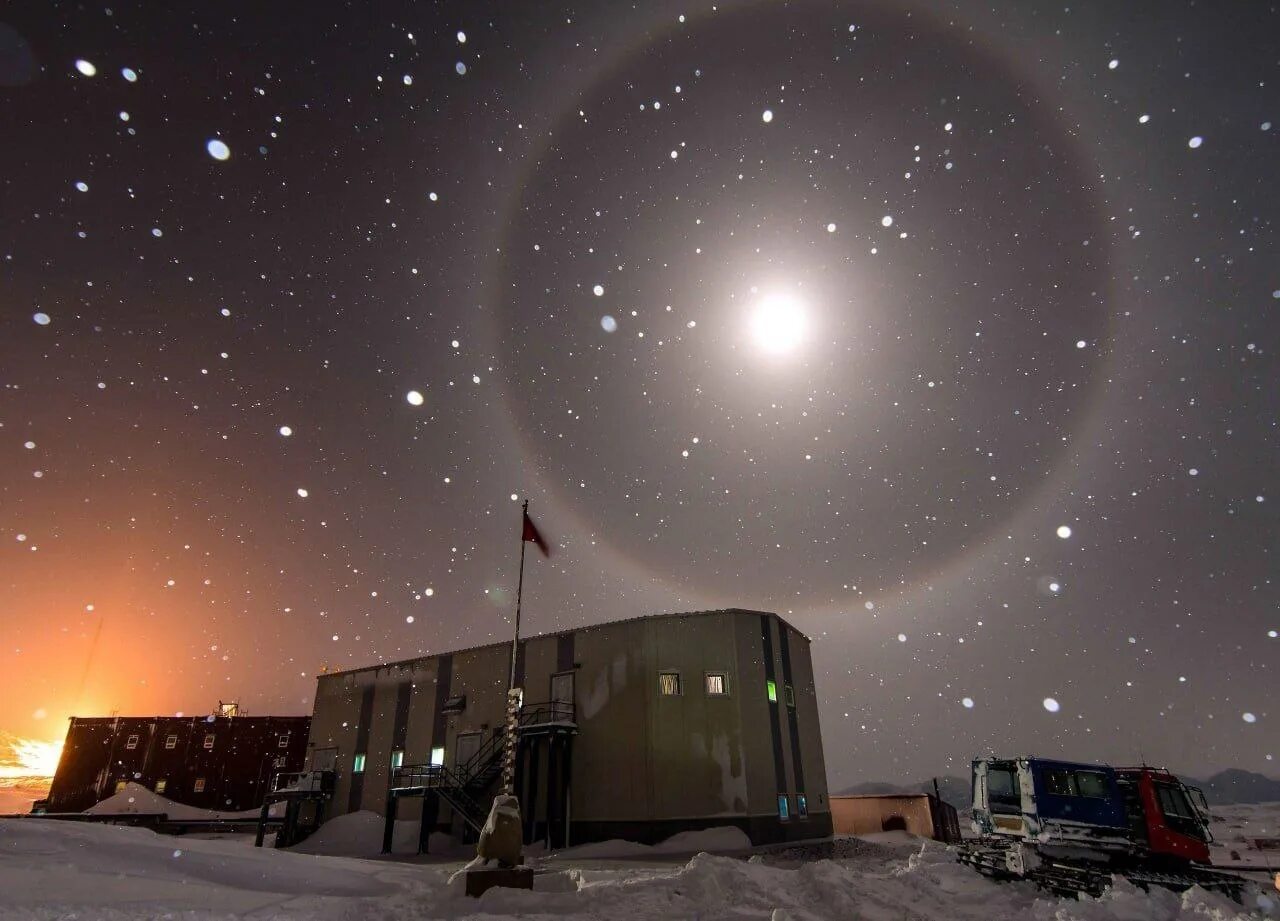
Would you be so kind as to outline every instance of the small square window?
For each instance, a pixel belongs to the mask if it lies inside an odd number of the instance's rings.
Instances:
[[[766,683],[768,700],[772,703],[777,703],[777,689],[775,681],[769,678]]]
[[[445,748],[441,746],[433,747],[431,751],[430,762],[431,766],[443,766],[445,762]]]
[[[785,685],[784,688],[786,705],[791,708],[796,708],[794,689],[791,685]]]
[[[682,694],[681,677],[678,672],[660,672],[659,676],[660,690],[660,694],[664,696],[678,696]]]
[[[161,779],[156,782],[155,789],[156,794],[162,794],[165,792],[167,785],[167,779]]]
[[[176,749],[178,738],[177,734],[171,734],[166,737],[164,747],[167,750],[171,750]]]
[[[362,753],[354,755],[353,769],[353,773],[359,774],[364,772],[365,767],[366,755]]]
[[[139,735],[133,734],[135,735],[129,735],[126,742],[126,749],[133,750],[137,748],[139,741]]]
[[[803,794],[797,794],[797,816],[802,818],[807,816],[807,797]]]
[[[278,736],[278,748],[284,748],[288,747],[290,735],[287,733]]]
[[[201,793],[205,791],[205,785],[206,781],[204,777],[200,777],[195,779],[193,786],[193,792],[197,793]]]
[[[786,820],[790,818],[789,801],[787,794],[778,794],[778,815],[781,820]]]
[[[727,695],[728,691],[727,686],[727,676],[723,673],[710,672],[706,674],[706,694],[709,696],[722,696]]]
[[[273,764],[274,768],[280,769],[286,766],[287,762],[287,758],[284,756],[280,756],[275,758]]]
[[[391,753],[391,766],[393,770],[401,768],[403,766],[404,758],[404,750],[396,750]]]
[[[206,750],[212,750],[214,747],[216,735],[211,733],[204,736],[203,747]]]

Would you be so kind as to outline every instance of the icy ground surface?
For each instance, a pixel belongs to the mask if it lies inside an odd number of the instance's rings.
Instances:
[[[801,852],[748,860],[702,853],[688,860],[663,863],[642,861],[601,869],[565,865],[563,858],[545,865],[533,891],[494,890],[474,901],[446,883],[457,863],[428,864],[320,856],[247,847],[244,842],[161,836],[146,830],[53,821],[0,819],[0,919],[107,919],[179,918],[188,921],[229,918],[282,919],[480,919],[580,917],[627,921],[706,919],[781,921],[921,919],[925,921],[999,921],[1016,918],[1037,921],[1211,921],[1276,916],[1276,910],[1249,912],[1222,898],[1196,890],[1180,895],[1161,891],[1147,895],[1121,883],[1099,901],[1073,902],[1043,896],[1029,885],[995,885],[955,863],[945,848],[932,844],[850,841],[844,859],[807,861]]]
[[[1280,850],[1258,850],[1253,845],[1258,838],[1280,838],[1280,803],[1220,805],[1212,807],[1213,822],[1211,828],[1215,842],[1211,849],[1212,861],[1218,865],[1262,866],[1280,870]]]

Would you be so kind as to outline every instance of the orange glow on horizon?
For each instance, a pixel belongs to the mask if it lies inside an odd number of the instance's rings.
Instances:
[[[50,741],[10,737],[4,741],[7,751],[0,753],[0,778],[11,778],[34,777],[50,778],[54,776],[62,753],[63,741]]]

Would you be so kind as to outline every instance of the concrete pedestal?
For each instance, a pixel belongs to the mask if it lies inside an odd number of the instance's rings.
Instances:
[[[490,888],[499,887],[531,890],[533,886],[534,870],[527,867],[516,867],[512,868],[479,868],[466,871],[465,878],[466,886],[465,891],[468,896],[479,897]]]

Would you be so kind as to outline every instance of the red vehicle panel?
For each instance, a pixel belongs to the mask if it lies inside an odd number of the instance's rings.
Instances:
[[[1193,805],[1186,789],[1175,776],[1166,771],[1145,767],[1119,769],[1117,775],[1135,784],[1141,808],[1145,829],[1147,849],[1152,856],[1181,861],[1210,864],[1209,835],[1202,819]]]

